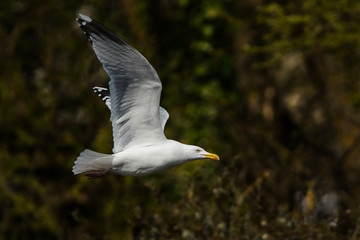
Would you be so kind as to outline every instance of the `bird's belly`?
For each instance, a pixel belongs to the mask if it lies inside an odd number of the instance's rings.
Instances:
[[[135,163],[130,163],[132,164],[125,164],[114,167],[112,171],[114,173],[125,176],[146,176],[166,169],[171,167],[172,166],[167,167],[163,166],[158,166],[151,164],[144,164],[140,166]]]
[[[112,172],[120,175],[127,176],[144,176],[159,172],[160,171],[173,167],[171,164],[168,164],[160,159],[148,155],[145,159],[143,154],[142,156],[129,156],[125,157],[125,156],[119,160],[115,159],[116,163],[114,165]]]

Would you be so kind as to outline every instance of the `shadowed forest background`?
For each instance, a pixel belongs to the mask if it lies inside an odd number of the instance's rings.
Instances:
[[[0,203],[0,234],[2,239],[268,239],[360,239],[360,2],[356,0],[325,1],[321,0],[270,1],[160,0],[76,1],[2,0],[0,4]],[[200,146],[219,155],[222,161],[197,161],[147,177],[127,177],[111,175],[101,179],[89,180],[81,176],[73,176],[71,169],[75,159],[84,148],[111,154],[112,136],[109,110],[92,91],[93,85],[106,87],[109,79],[75,20],[79,12],[86,14],[107,26],[140,51],[156,69],[163,84],[161,105],[171,114],[164,133],[168,138]]]

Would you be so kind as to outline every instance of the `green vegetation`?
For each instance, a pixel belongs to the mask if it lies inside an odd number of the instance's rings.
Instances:
[[[253,1],[220,0],[116,1],[51,1],[3,0],[0,4],[0,34],[2,46],[0,50],[0,239],[254,239],[360,239],[360,2],[355,0]],[[108,78],[74,19],[79,12],[86,14],[109,27],[143,53],[157,70],[163,84],[162,105],[171,115],[165,131],[167,137],[198,145],[218,154],[222,160],[193,162],[152,176],[135,178],[111,175],[99,180],[89,180],[80,176],[73,176],[71,170],[74,160],[84,148],[111,153],[112,136],[108,109],[91,90],[92,85],[107,86]]]

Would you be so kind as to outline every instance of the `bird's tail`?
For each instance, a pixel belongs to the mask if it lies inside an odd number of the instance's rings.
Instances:
[[[113,155],[99,153],[88,149],[85,149],[77,158],[77,159],[74,163],[72,170],[74,174],[78,174],[91,171],[100,171],[107,170],[112,168]]]

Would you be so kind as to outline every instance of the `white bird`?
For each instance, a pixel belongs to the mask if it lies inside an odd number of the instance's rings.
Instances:
[[[143,176],[158,172],[162,170],[177,166],[189,161],[204,159],[220,160],[216,154],[210,153],[197,146],[183,144],[177,141],[167,139],[163,132],[167,120],[170,116],[165,109],[159,106],[162,85],[155,70],[144,56],[111,31],[86,15],[80,14],[76,19],[84,33],[88,38],[97,57],[110,77],[109,90],[105,88],[94,87],[94,91],[99,95],[111,111],[110,119],[112,123],[114,145],[113,150],[114,154],[104,154],[86,149],[80,155],[75,162],[73,168],[73,174],[83,174],[91,178],[101,177],[109,173],[114,173],[125,176]]]

